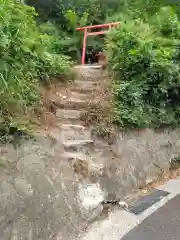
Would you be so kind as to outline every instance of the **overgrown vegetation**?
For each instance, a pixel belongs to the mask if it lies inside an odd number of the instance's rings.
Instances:
[[[114,92],[116,103],[115,118],[116,122],[122,126],[129,127],[156,127],[168,125],[173,126],[178,126],[180,122],[180,60],[179,56],[180,42],[180,24],[177,13],[179,9],[168,6],[163,8],[156,5],[153,12],[139,12],[138,16],[128,11],[120,15],[121,20],[121,24],[119,28],[109,35],[107,42],[107,50],[111,68],[114,74]]]
[[[40,97],[38,88],[39,82],[55,74],[65,74],[69,71],[70,65],[69,58],[62,55],[57,55],[55,49],[53,49],[53,40],[46,34],[41,33],[40,29],[36,24],[35,20],[37,15],[34,8],[18,3],[16,3],[12,0],[0,0],[0,32],[1,36],[0,45],[0,98],[1,104],[0,109],[1,127],[4,128],[4,124],[8,126],[14,126],[23,125],[22,116],[26,115],[29,109],[34,109],[40,105]]]
[[[50,81],[53,75],[66,75],[69,71],[71,64],[69,55],[73,61],[80,61],[83,33],[75,31],[77,26],[81,26],[116,21],[121,21],[120,27],[108,34],[106,41],[106,49],[109,60],[109,65],[114,77],[114,93],[116,106],[115,113],[115,121],[122,126],[144,127],[148,126],[179,125],[179,101],[180,51],[180,30],[179,24],[180,8],[178,2],[174,1],[124,0],[92,0],[88,1],[82,0],[57,0],[53,1],[45,0],[27,0],[22,2],[17,0],[0,0],[1,28],[0,26],[1,35],[0,46],[1,52],[0,65],[1,103],[0,112],[1,122],[6,122],[8,126],[18,126],[23,122],[20,116],[32,109],[37,108],[40,102],[40,96],[38,88],[39,83]],[[88,51],[100,51],[104,46],[104,36],[88,38]]]

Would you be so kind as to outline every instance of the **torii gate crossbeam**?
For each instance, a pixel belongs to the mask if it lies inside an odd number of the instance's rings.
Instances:
[[[83,66],[85,63],[86,48],[87,38],[89,36],[101,35],[105,34],[108,30],[111,30],[111,28],[119,25],[121,23],[119,22],[113,22],[115,23],[110,23],[97,25],[87,26],[76,28],[77,31],[84,31],[84,37],[83,44],[82,57],[81,62]],[[98,28],[105,29],[109,29],[105,31],[101,30],[103,31],[90,32],[91,29],[96,29]]]

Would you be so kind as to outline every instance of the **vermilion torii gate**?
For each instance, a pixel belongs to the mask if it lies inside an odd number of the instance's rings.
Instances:
[[[119,22],[113,22],[115,23],[110,23],[97,25],[87,26],[76,28],[77,31],[84,31],[83,49],[82,52],[82,58],[81,62],[83,66],[85,63],[86,48],[87,38],[89,36],[101,35],[104,34],[113,27],[117,26],[121,23]],[[106,30],[97,31],[93,32],[89,30],[95,29],[99,29],[97,28],[106,29]]]

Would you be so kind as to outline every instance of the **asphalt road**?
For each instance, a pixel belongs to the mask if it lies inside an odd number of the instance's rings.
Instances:
[[[179,194],[174,198],[172,199],[162,207],[160,208],[152,214],[147,217],[143,222],[136,227],[132,229],[129,233],[124,236],[121,240],[180,240],[180,194]]]

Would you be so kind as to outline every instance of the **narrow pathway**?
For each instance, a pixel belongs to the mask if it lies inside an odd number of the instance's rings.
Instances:
[[[51,96],[49,96],[50,100],[57,108],[56,112],[57,120],[57,127],[51,130],[48,134],[51,138],[55,139],[57,142],[61,141],[62,148],[61,157],[65,163],[69,163],[74,171],[79,183],[81,189],[79,198],[82,200],[82,212],[87,211],[86,218],[89,222],[101,213],[102,207],[100,204],[104,199],[108,197],[109,191],[106,187],[104,171],[105,163],[114,158],[114,157],[107,142],[100,141],[92,136],[92,131],[91,127],[88,123],[90,117],[89,115],[92,109],[100,110],[101,112],[103,100],[105,100],[104,93],[105,91],[103,81],[104,81],[104,77],[99,67],[90,67],[86,66],[83,68],[82,66],[76,68],[77,74],[77,78],[71,85],[64,89],[62,89]],[[88,192],[94,190],[95,192]],[[83,203],[85,208],[83,210]]]

